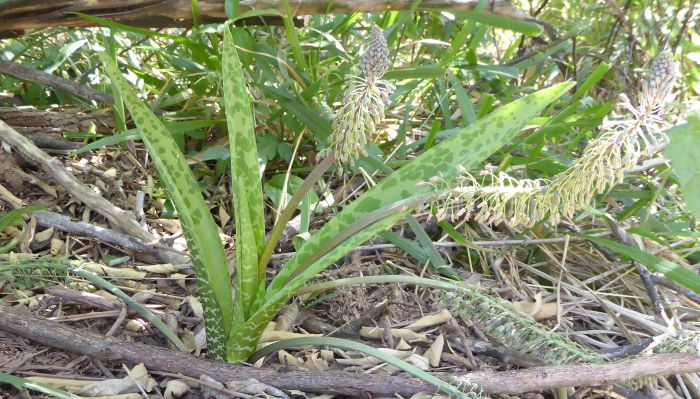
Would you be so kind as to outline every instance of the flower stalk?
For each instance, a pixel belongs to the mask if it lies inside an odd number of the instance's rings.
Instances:
[[[604,133],[598,138],[589,143],[575,164],[549,181],[542,179],[517,179],[503,172],[498,174],[486,172],[492,183],[486,187],[474,177],[465,171],[461,179],[462,186],[452,191],[461,201],[470,205],[459,212],[465,217],[473,216],[476,221],[493,224],[504,222],[514,227],[530,227],[544,219],[556,225],[560,220],[573,217],[575,212],[592,203],[595,196],[604,192],[622,181],[625,173],[633,169],[643,155],[649,155],[659,140],[666,140],[663,134],[657,133],[664,122],[662,118],[665,105],[670,98],[673,84],[678,74],[672,53],[663,51],[653,62],[639,96],[639,104],[635,107],[626,95],[621,94],[619,106],[629,112],[629,116],[606,119],[602,126]]]
[[[339,161],[352,164],[362,155],[367,157],[366,145],[374,138],[379,127],[384,120],[385,106],[390,102],[389,98],[395,88],[388,81],[381,79],[389,66],[389,55],[387,43],[380,28],[372,25],[368,49],[361,55],[360,69],[362,73],[350,78],[350,87],[346,92],[343,99],[343,104],[338,111],[333,123],[333,131],[328,140],[331,150],[336,153]]]

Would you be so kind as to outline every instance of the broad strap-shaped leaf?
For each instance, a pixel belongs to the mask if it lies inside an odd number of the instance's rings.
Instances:
[[[216,225],[191,171],[183,155],[165,126],[138,97],[130,85],[122,75],[114,61],[106,53],[98,53],[113,84],[117,88],[128,108],[135,122],[142,140],[145,144],[176,208],[187,240],[197,279],[200,297],[204,309],[209,352],[215,357],[224,359],[226,339],[229,335],[233,312],[233,303],[228,266]]]
[[[258,260],[264,247],[265,225],[263,211],[263,197],[258,162],[258,155],[254,130],[254,124],[250,98],[247,92],[243,72],[228,23],[224,29],[224,40],[222,68],[225,108],[230,142],[232,185],[236,231],[237,292],[235,299],[241,303],[245,318],[252,308],[260,282],[265,276],[265,270],[258,270]]]
[[[488,156],[510,140],[526,123],[546,106],[560,96],[573,85],[567,83],[537,92],[507,105],[479,121],[463,129],[454,136],[423,154],[385,179],[348,206],[329,222],[302,247],[295,257],[286,264],[267,290],[265,303],[241,326],[229,340],[229,359],[243,360],[253,351],[264,328],[286,301],[298,289],[317,274],[358,245],[392,225],[402,218],[405,213],[393,214],[363,229],[338,245],[329,247],[329,243],[376,210],[425,194],[433,190],[431,186],[418,184],[427,181],[434,176],[440,176],[443,181],[450,182],[455,178],[459,164],[469,168],[475,167]]]
[[[269,297],[265,301],[234,333],[229,340],[227,349],[229,361],[237,362],[246,360],[255,350],[260,336],[268,324],[280,309],[295,292],[315,276],[314,270],[322,270],[333,262],[346,254],[351,250],[385,229],[389,228],[404,217],[407,213],[403,212],[388,217],[368,227],[344,241],[314,263],[312,267],[306,269],[286,286]]]
[[[562,83],[529,95],[504,106],[476,122],[462,129],[452,137],[422,154],[414,160],[390,175],[345,208],[312,237],[283,268],[268,287],[267,296],[273,295],[287,284],[292,276],[299,274],[298,267],[307,267],[306,260],[314,255],[323,244],[339,234],[365,215],[375,210],[396,202],[431,191],[433,186],[426,184],[431,178],[438,177],[447,184],[451,183],[457,175],[459,166],[469,169],[476,167],[487,157],[513,138],[520,129],[546,106],[572,87],[574,83]],[[313,267],[318,272],[329,265]]]

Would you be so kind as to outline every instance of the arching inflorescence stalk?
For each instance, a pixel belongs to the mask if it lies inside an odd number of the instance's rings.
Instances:
[[[444,303],[453,309],[453,313],[464,320],[477,321],[481,323],[480,327],[488,334],[499,341],[503,345],[508,348],[544,361],[548,364],[558,365],[579,362],[601,363],[605,361],[605,357],[583,347],[565,335],[553,332],[548,328],[536,322],[532,317],[523,315],[514,310],[510,303],[502,299],[488,295],[480,289],[466,286],[459,290],[445,293],[443,297]]]
[[[636,166],[641,156],[649,154],[659,139],[666,140],[659,131],[664,122],[662,118],[664,106],[670,98],[673,84],[678,74],[676,65],[670,52],[664,51],[659,54],[652,64],[647,77],[643,83],[636,108],[625,94],[620,94],[619,106],[631,114],[626,117],[606,118],[601,127],[604,132],[600,137],[589,143],[575,164],[549,181],[541,179],[516,179],[505,173],[495,174],[488,172],[490,182],[488,186],[483,185],[473,176],[465,172],[461,180],[464,184],[451,193],[468,205],[460,211],[467,217],[473,216],[475,220],[487,223],[497,223],[504,222],[514,227],[529,227],[546,218],[554,225],[564,218],[571,218],[576,211],[592,203],[594,196],[604,192],[622,181],[624,174]]]
[[[389,56],[388,47],[382,31],[378,26],[372,26],[369,46],[361,57],[360,69],[362,73],[350,78],[350,88],[346,91],[341,108],[337,111],[337,115],[333,123],[333,131],[328,140],[331,150],[335,151],[339,161],[352,163],[362,155],[367,155],[365,148],[369,140],[373,138],[379,126],[384,120],[385,105],[389,103],[389,96],[394,92],[394,86],[381,78],[388,69],[389,65]]]

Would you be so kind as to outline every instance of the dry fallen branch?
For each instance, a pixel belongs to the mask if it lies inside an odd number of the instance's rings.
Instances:
[[[66,92],[89,100],[93,100],[98,103],[109,105],[113,105],[113,99],[111,95],[80,84],[42,71],[35,70],[20,64],[2,60],[0,60],[0,73],[14,76],[23,80],[39,83],[43,85],[60,89]]]
[[[26,0],[0,3],[0,18],[3,22],[0,32],[0,38],[25,29],[43,28],[53,26],[88,26],[94,24],[75,15],[74,12],[81,12],[131,25],[149,27],[192,26],[192,0],[130,0],[30,1]],[[324,0],[290,0],[289,5],[294,15],[305,15],[331,13],[376,12],[388,10],[409,10],[414,0],[338,0],[331,2]],[[225,21],[224,0],[198,1],[198,10],[200,21],[208,23]],[[422,0],[418,8],[423,10],[436,9],[471,10],[478,4],[477,0]],[[484,11],[495,14],[523,20],[531,19],[526,13],[514,7],[506,0],[491,0]],[[254,9],[275,9],[284,13],[283,0],[241,0],[240,5],[240,13]]]
[[[35,212],[31,215],[36,218],[38,225],[45,227],[53,227],[58,230],[83,236],[94,238],[102,242],[118,246],[127,251],[135,251],[137,256],[149,261],[160,262],[168,262],[171,256],[179,256],[185,261],[185,257],[173,249],[160,245],[156,246],[147,244],[142,241],[131,236],[84,222],[73,221],[70,217],[53,212],[42,211]],[[166,255],[173,252],[175,255]]]
[[[249,367],[233,365],[196,357],[179,352],[132,342],[125,342],[84,331],[80,331],[4,306],[0,306],[0,329],[45,345],[105,360],[134,364],[143,363],[148,369],[177,373],[196,378],[204,373],[220,381],[239,380],[254,378],[264,383],[283,389],[295,389],[307,392],[319,392],[352,395],[371,394],[381,396],[410,396],[419,392],[435,392],[435,387],[420,380],[406,376],[354,374],[337,371],[318,373],[300,370],[280,371],[269,368],[256,369]],[[551,367],[539,367],[516,371],[500,372],[484,371],[467,373],[457,376],[479,385],[488,393],[515,394],[559,387],[602,386],[642,377],[680,374],[700,371],[700,355],[674,354],[642,357],[604,364],[579,364]],[[443,379],[447,374],[436,374]]]
[[[147,243],[154,241],[154,237],[140,226],[133,214],[116,206],[93,192],[70,173],[59,160],[50,156],[38,148],[28,139],[17,132],[5,123],[0,120],[0,138],[40,167],[70,193],[74,197],[82,202],[108,219],[112,225],[117,227],[126,233]],[[163,252],[162,257],[172,263],[182,263],[186,261],[182,255],[172,252]]]
[[[83,146],[82,142],[69,141],[63,137],[66,132],[75,132],[88,133],[94,128],[97,133],[112,133],[115,125],[114,117],[110,111],[94,111],[87,108],[56,106],[39,109],[32,106],[15,106],[11,107],[0,107],[0,120],[13,127],[17,132],[30,138],[38,147],[59,150],[74,150]]]

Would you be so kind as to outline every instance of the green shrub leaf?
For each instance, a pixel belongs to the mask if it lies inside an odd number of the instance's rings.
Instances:
[[[666,147],[664,154],[671,162],[674,173],[678,176],[681,186],[687,208],[696,218],[700,219],[700,111],[696,111],[688,116],[688,123],[674,128],[669,133],[670,141]]]

